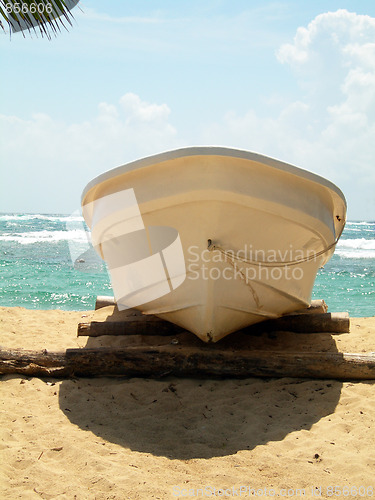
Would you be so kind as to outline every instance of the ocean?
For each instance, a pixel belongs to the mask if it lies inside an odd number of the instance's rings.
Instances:
[[[19,306],[32,309],[93,310],[97,295],[113,295],[109,276],[104,264],[98,259],[94,259],[85,271],[75,269],[72,263],[77,257],[88,248],[88,232],[79,213],[71,215],[45,214],[0,214],[0,306]],[[349,221],[338,244],[334,255],[324,268],[319,271],[313,291],[313,298],[321,298],[325,300],[331,312],[348,311],[352,317],[375,316],[375,222]]]

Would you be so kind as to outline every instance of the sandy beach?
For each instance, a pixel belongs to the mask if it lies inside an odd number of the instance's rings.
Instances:
[[[336,496],[372,498],[375,494],[375,394],[373,382],[342,382],[333,380],[273,379],[218,380],[113,378],[55,380],[16,376],[3,376],[1,381],[2,497],[12,499],[147,499],[190,498],[299,496],[328,498]],[[0,345],[9,348],[63,350],[69,347],[84,347],[88,342],[86,337],[76,338],[77,322],[106,318],[106,309],[95,312],[34,311],[21,308],[0,308]],[[325,351],[366,353],[375,351],[375,318],[351,318],[350,334],[299,336],[300,348],[307,350],[316,342]],[[293,350],[293,337],[286,333],[284,345]]]

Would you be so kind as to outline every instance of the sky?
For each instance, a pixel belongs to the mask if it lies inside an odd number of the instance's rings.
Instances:
[[[221,145],[253,151],[285,161],[323,176],[335,183],[346,194],[349,220],[375,220],[375,2],[371,0],[301,0],[279,1],[255,0],[105,0],[83,0],[73,10],[73,25],[50,40],[26,33],[0,33],[0,165],[1,171],[0,212],[71,213],[80,208],[81,193],[88,182],[100,173],[133,160],[179,147],[195,145]]]

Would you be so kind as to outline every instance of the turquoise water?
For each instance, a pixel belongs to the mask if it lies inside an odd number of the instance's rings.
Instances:
[[[88,310],[94,308],[96,295],[113,295],[108,274],[102,262],[97,259],[91,261],[91,265],[83,272],[73,268],[72,261],[89,246],[87,236],[81,217],[77,215],[32,214],[0,214],[0,306],[21,306],[31,309]],[[362,222],[348,222],[333,257],[318,274],[313,292],[313,298],[323,298],[327,303],[330,311],[348,311],[352,317],[375,315],[375,222]]]
[[[79,249],[87,241],[81,216],[73,216],[45,214],[1,214],[0,219],[0,259],[1,272],[0,283],[0,306],[21,306],[31,309],[87,310],[94,308],[97,295],[113,295],[108,274],[104,266],[98,266],[90,272],[81,272],[73,268],[69,244]]]

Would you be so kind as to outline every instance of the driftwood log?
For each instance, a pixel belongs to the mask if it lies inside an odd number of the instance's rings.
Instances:
[[[298,333],[315,333],[319,332],[336,333],[349,333],[350,323],[349,313],[344,313],[334,313],[296,314],[286,316],[273,320],[268,320],[243,330],[244,333],[248,333],[274,331],[288,331]],[[112,335],[116,336],[123,335],[173,335],[185,331],[180,327],[168,322],[154,316],[138,315],[124,317],[121,321],[113,321],[78,323],[77,335],[95,337],[106,335]]]
[[[107,348],[85,349],[68,349],[64,352],[30,351],[18,349],[0,350],[0,374],[21,374],[41,377],[45,376],[61,378],[75,376],[91,376],[160,377],[170,375],[180,377],[228,377],[243,378],[252,376],[263,377],[287,377],[347,380],[366,380],[375,379],[375,354],[327,353],[318,352],[304,353],[226,350],[214,348],[206,345],[201,347],[183,347],[171,344],[162,346],[133,346],[119,349]]]

